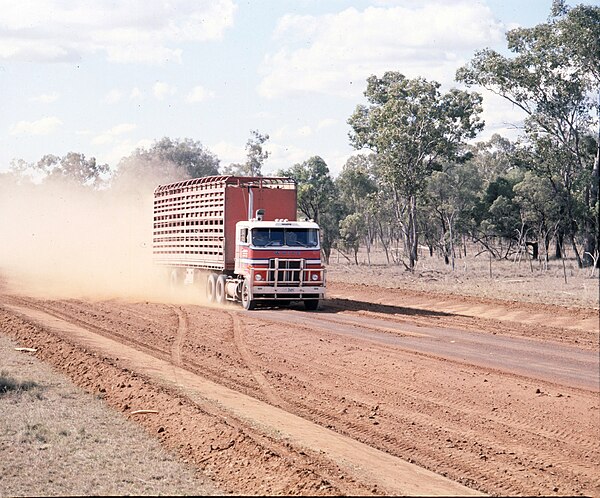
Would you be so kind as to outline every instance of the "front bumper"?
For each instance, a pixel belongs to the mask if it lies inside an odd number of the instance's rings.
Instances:
[[[263,299],[288,299],[290,300],[325,299],[325,288],[321,286],[293,286],[289,287],[285,286],[257,286],[255,285],[252,290],[253,298],[258,300]]]

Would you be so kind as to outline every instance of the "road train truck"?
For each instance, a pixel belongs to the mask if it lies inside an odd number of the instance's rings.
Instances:
[[[245,309],[253,309],[259,304],[289,305],[293,301],[302,301],[307,310],[316,310],[325,295],[325,269],[321,262],[319,225],[311,220],[297,221],[297,188],[294,179],[279,177],[211,176],[157,186],[154,192],[153,211],[153,262],[167,268],[171,285],[200,284],[209,303],[240,302]]]

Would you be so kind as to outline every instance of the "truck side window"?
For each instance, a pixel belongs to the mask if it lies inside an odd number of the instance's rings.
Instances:
[[[240,242],[247,243],[248,241],[248,229],[246,228],[242,228],[240,231]]]

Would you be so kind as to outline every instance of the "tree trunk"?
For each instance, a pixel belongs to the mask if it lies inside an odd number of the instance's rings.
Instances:
[[[583,263],[580,255],[576,245],[575,238],[573,234],[571,234],[570,237],[571,244],[576,258],[577,263],[579,268],[583,268]]]
[[[440,217],[442,233],[442,237],[440,245],[442,248],[444,257],[444,261],[447,266],[450,262],[449,256],[450,250],[449,245],[447,239],[447,233],[448,231],[446,223],[446,218],[443,213],[436,209]]]
[[[407,234],[408,238],[407,242],[409,254],[409,265],[411,270],[414,270],[418,257],[417,251],[418,245],[418,235],[416,219],[416,195],[409,195],[408,215],[409,219]]]
[[[563,236],[563,234],[559,232],[556,236],[555,255],[556,259],[561,259],[562,257]]]
[[[453,233],[452,226],[453,222],[452,218],[449,218],[448,221],[449,233],[450,239],[449,243],[450,247],[451,258],[452,264],[452,270],[454,273],[455,269],[455,257],[454,250],[453,237]]]
[[[593,256],[600,247],[600,231],[596,221],[591,220],[585,225],[588,225],[585,236],[583,262],[584,266],[590,266],[594,264]],[[597,149],[592,174],[588,204],[588,209],[593,212],[595,206],[600,208],[599,181],[600,183],[600,123],[597,140]],[[600,92],[599,95],[599,104],[598,109],[600,112]],[[595,265],[598,266],[598,261]]]

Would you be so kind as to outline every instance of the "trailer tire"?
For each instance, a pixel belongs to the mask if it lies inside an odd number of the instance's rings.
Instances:
[[[216,293],[217,275],[214,273],[210,273],[207,278],[206,293],[206,297],[209,304],[215,302],[216,297]]]
[[[306,310],[309,311],[314,311],[318,309],[319,305],[319,300],[317,299],[310,299],[304,301],[304,305]]]
[[[247,280],[244,280],[242,287],[241,296],[241,300],[243,308],[247,310],[252,310],[255,308],[256,304],[255,300],[252,300],[251,297],[250,286]]]
[[[215,288],[215,300],[217,304],[224,304],[226,301],[226,291],[225,287],[227,278],[227,276],[222,274],[217,277]]]

